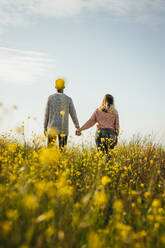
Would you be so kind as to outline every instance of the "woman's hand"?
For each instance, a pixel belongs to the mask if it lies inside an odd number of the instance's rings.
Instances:
[[[75,135],[80,136],[81,136],[81,130],[79,129],[77,129],[75,133]]]

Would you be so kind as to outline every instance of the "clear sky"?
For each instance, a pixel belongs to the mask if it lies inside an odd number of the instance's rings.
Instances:
[[[100,104],[104,95],[108,93],[113,94],[120,118],[121,137],[127,138],[138,132],[143,136],[147,134],[152,134],[165,144],[165,68],[165,0],[159,0],[83,0],[10,0],[0,0],[0,102],[4,103],[0,110],[0,124],[1,132],[19,126],[21,121],[25,121],[25,132],[27,139],[33,131],[39,134],[43,133],[43,120],[45,105],[48,96],[55,92],[54,81],[59,77],[64,77],[67,83],[65,93],[72,97],[78,116],[81,125],[89,118],[92,113]],[[94,134],[95,126],[88,131],[84,131],[85,139],[89,133]],[[70,121],[70,135],[74,136],[74,126]],[[73,137],[76,142],[80,141],[80,137]],[[13,109],[12,105],[18,105],[18,110]],[[31,119],[26,118],[31,115]],[[34,116],[38,120],[33,120]]]

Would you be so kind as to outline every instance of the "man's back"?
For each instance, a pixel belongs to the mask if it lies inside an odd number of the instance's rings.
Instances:
[[[80,126],[79,125],[75,109],[73,103],[72,99],[70,97],[63,93],[56,93],[54,94],[49,96],[48,99],[46,107],[44,123],[44,129],[49,131],[49,129],[54,129],[57,135],[58,134],[63,134],[68,135],[69,113],[74,123],[76,128]]]

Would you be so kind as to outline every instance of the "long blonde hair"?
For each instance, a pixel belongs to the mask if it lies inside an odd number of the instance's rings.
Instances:
[[[107,113],[117,114],[117,110],[115,108],[114,103],[114,99],[112,95],[108,94],[106,94],[103,99],[101,106],[100,104],[99,110]]]

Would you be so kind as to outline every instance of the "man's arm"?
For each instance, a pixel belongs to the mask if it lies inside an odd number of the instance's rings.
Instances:
[[[49,118],[49,100],[47,100],[45,111],[44,120],[44,132],[48,130],[47,129]]]
[[[76,128],[79,129],[80,128],[79,123],[76,112],[72,99],[70,99],[69,109],[69,113]]]

